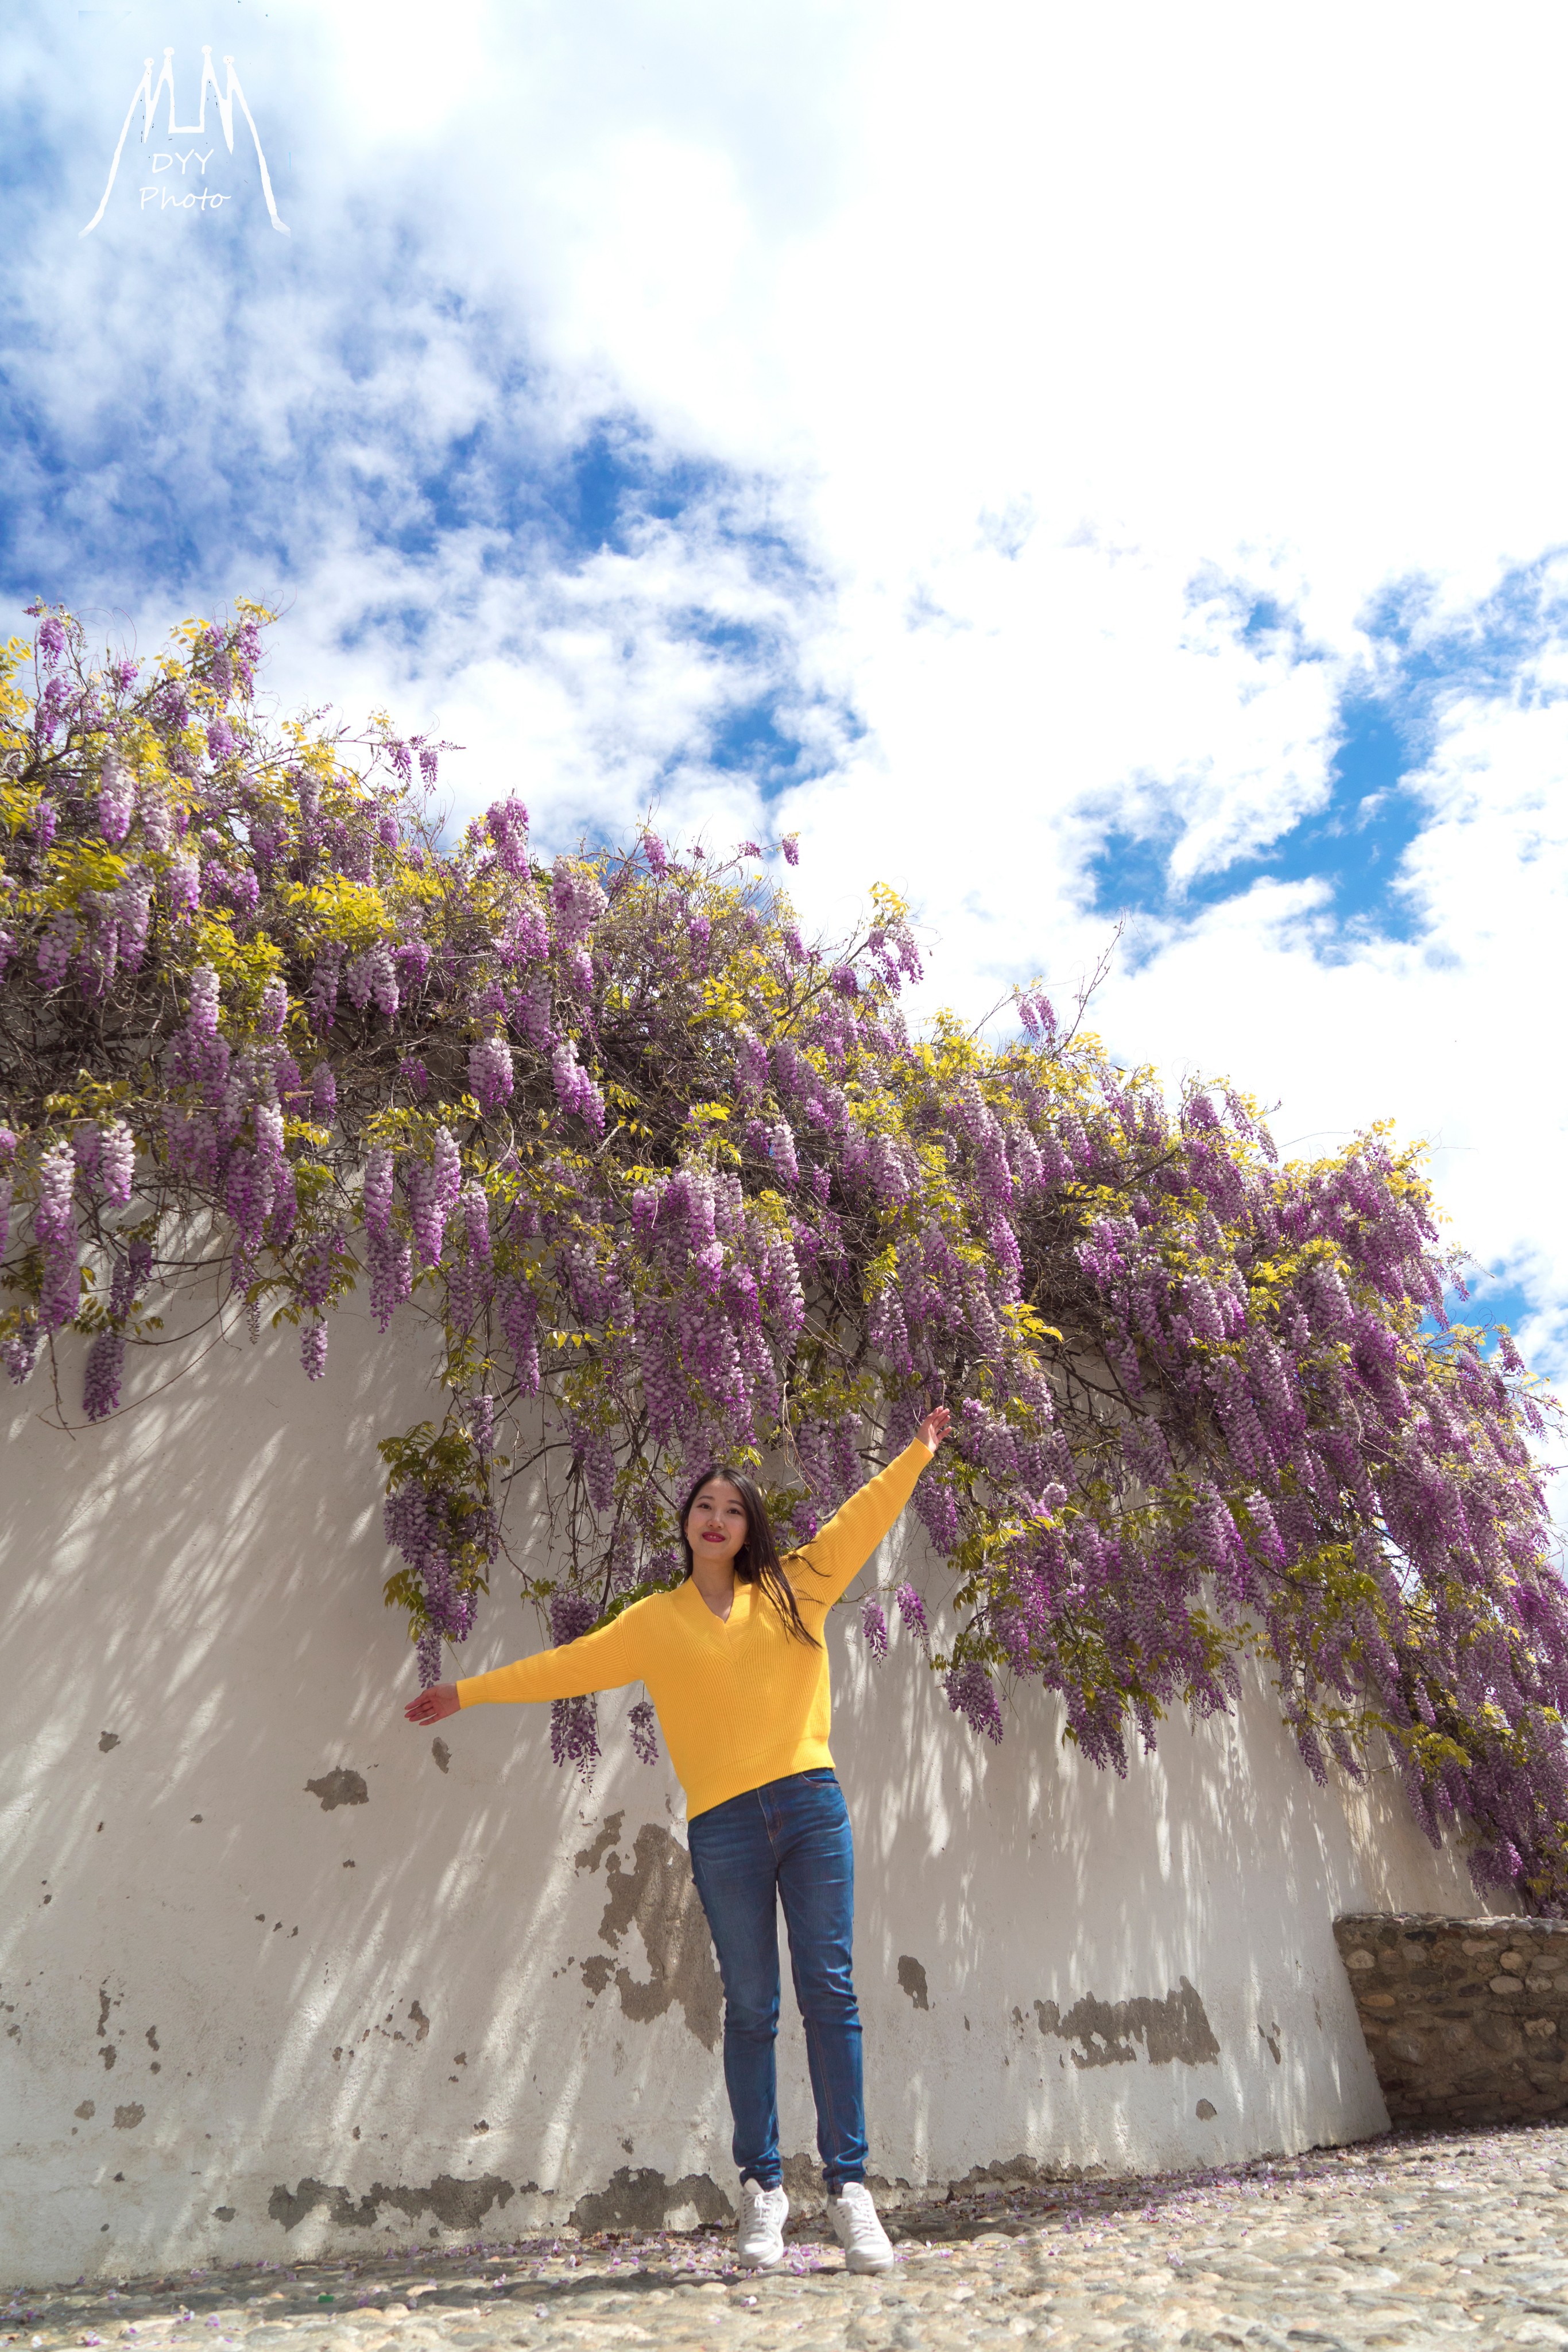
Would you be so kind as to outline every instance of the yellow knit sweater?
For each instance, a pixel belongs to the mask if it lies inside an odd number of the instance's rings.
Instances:
[[[800,1643],[757,1586],[737,1580],[728,1621],[715,1616],[690,1578],[677,1588],[633,1603],[611,1623],[573,1642],[457,1683],[460,1704],[551,1701],[643,1682],[653,1702],[691,1817],[779,1777],[831,1765],[829,1669],[825,1648]],[[852,1496],[810,1544],[783,1559],[803,1621],[820,1643],[826,1612],[841,1595],[898,1517],[932,1454],[917,1437],[894,1462]]]

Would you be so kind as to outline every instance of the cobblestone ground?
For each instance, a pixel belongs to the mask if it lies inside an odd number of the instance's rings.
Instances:
[[[977,2343],[1212,2347],[1568,2345],[1568,2129],[1538,2126],[1454,2136],[1411,2135],[1239,2168],[978,2195],[896,2214],[898,2266],[887,2279],[852,2278],[809,2223],[791,2234],[784,2268],[765,2276],[736,2271],[721,2235],[562,2238],[308,2264],[215,2270],[19,2294],[0,2314],[0,2342],[47,2351],[84,2345],[233,2347],[252,2352],[510,2352],[510,2347],[650,2346],[653,2352],[722,2352],[755,2346],[818,2352],[936,2352]]]

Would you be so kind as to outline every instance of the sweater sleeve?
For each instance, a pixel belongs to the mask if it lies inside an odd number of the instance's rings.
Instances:
[[[548,1702],[622,1686],[643,1678],[643,1644],[638,1637],[635,1605],[607,1625],[569,1643],[480,1675],[459,1680],[455,1685],[461,1707],[486,1703]]]
[[[799,1587],[800,1600],[825,1609],[835,1602],[900,1516],[920,1475],[934,1456],[918,1437],[894,1461],[850,1497],[811,1541],[790,1558],[789,1566],[810,1571]]]

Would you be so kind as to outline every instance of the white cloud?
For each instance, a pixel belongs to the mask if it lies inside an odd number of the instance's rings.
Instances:
[[[1086,908],[1083,863],[1108,827],[1159,829],[1178,892],[1257,854],[1326,798],[1338,694],[1391,659],[1363,626],[1369,599],[1406,577],[1429,583],[1428,634],[1568,536],[1561,420],[1559,109],[1568,20],[1538,0],[1482,16],[1460,5],[561,5],[275,6],[232,33],[294,236],[154,243],[139,218],[76,242],[144,43],[210,37],[176,0],[95,52],[78,43],[71,89],[40,26],[11,45],[0,76],[45,121],[56,176],[10,266],[37,407],[71,441],[73,478],[28,524],[31,581],[88,549],[146,629],[185,601],[281,587],[294,602],[273,675],[281,692],[397,709],[471,747],[450,778],[475,799],[520,788],[546,834],[622,824],[657,790],[670,815],[738,834],[758,823],[754,784],[712,768],[714,731],[754,691],[778,694],[825,772],[785,797],[808,846],[800,896],[828,919],[879,876],[907,890],[939,941],[936,992],[977,1010],[1036,970],[1071,984],[1107,929]],[[1555,1237],[1563,1092],[1542,1043],[1562,924],[1563,732],[1555,710],[1471,694],[1446,707],[1407,872],[1416,941],[1346,934],[1322,884],[1263,882],[1219,907],[1148,917],[1103,1005],[1107,1031],[1128,1055],[1226,1068],[1282,1105],[1282,1134],[1337,1133],[1383,1112],[1437,1139],[1442,1188],[1471,1247],[1516,1269],[1568,1335],[1568,1257]],[[525,491],[554,481],[590,419],[615,415],[670,494],[613,547],[573,543]],[[1243,641],[1234,585],[1244,583],[1289,623]],[[1564,656],[1548,643],[1525,666],[1539,688],[1560,677]],[[168,487],[168,538],[146,520],[149,478]]]
[[[1434,814],[1407,859],[1409,878],[1431,927],[1415,942],[1365,941],[1353,956],[1339,950],[1312,887],[1263,885],[1217,908],[1106,992],[1105,1021],[1119,1042],[1176,1068],[1187,1060],[1222,1070],[1268,1097],[1283,1096],[1278,1137],[1309,1154],[1332,1150],[1355,1127],[1392,1115],[1405,1135],[1426,1137],[1452,1235],[1536,1302],[1528,1333],[1538,1362],[1560,1378],[1568,1365],[1568,1240],[1562,1219],[1562,1171],[1568,1150],[1568,1105],[1555,1039],[1568,919],[1568,708],[1466,702],[1451,712],[1423,784]]]

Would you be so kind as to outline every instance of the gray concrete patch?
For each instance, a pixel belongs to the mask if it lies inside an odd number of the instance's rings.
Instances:
[[[267,2208],[269,2217],[289,2231],[318,2208],[327,2206],[334,2226],[369,2229],[377,2223],[383,2207],[415,2221],[427,2211],[440,2227],[476,2231],[493,2208],[503,2209],[517,2191],[513,2183],[492,2175],[463,2181],[444,2174],[423,2188],[375,2184],[356,2200],[348,2189],[310,2179],[301,2179],[292,2192],[282,2183],[273,2189]],[[530,2193],[538,2184],[528,2182],[522,2193]]]
[[[917,1958],[905,1955],[899,1958],[897,1964],[897,1979],[900,1987],[918,2011],[929,2011],[927,1978],[925,1968]]]
[[[306,1791],[319,1798],[323,1811],[329,1811],[342,1805],[359,1805],[370,1802],[368,1786],[362,1775],[350,1768],[340,1767],[325,1775],[304,1784]]]
[[[1221,2047],[1213,2033],[1201,1998],[1185,1975],[1164,1999],[1140,1997],[1113,2004],[1086,1992],[1064,2015],[1054,2002],[1034,2002],[1041,2033],[1080,2045],[1071,2052],[1074,2065],[1083,2069],[1135,2062],[1141,2042],[1153,2066],[1178,2061],[1191,2067],[1218,2062]]]
[[[617,1813],[607,1821],[594,1847],[577,1856],[578,1867],[593,1869],[605,1853],[607,1900],[598,1930],[601,1939],[616,1952],[632,1926],[638,1927],[650,1969],[647,1979],[638,1979],[624,1966],[614,1968],[613,1978],[622,2012],[633,2022],[647,2023],[678,2003],[688,2029],[710,2052],[717,2047],[722,2027],[723,1994],[707,1924],[692,1876],[688,1854],[665,1827],[647,1822],[637,1832],[631,1869],[623,1867],[614,1847],[622,1816]],[[609,1966],[600,1955],[583,1965],[583,1979],[596,1994],[611,1981]]]
[[[586,2233],[611,2231],[655,2232],[684,2225],[675,2216],[685,2216],[685,2226],[716,2223],[735,2217],[732,2202],[709,2177],[691,2175],[668,2184],[663,2173],[648,2168],[632,2168],[622,2167],[612,2177],[605,2190],[581,2198],[572,2211],[572,2225]]]

